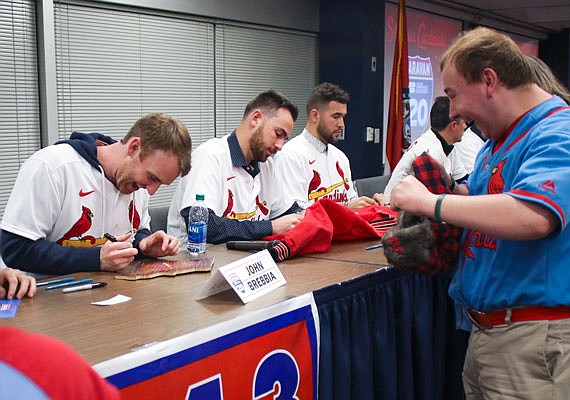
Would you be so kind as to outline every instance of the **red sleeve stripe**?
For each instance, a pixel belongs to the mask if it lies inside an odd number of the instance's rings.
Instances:
[[[508,192],[525,197],[533,198],[545,202],[554,208],[559,214],[561,216],[563,227],[566,227],[566,218],[564,213],[560,206],[549,198],[538,194],[521,190],[515,189]]]

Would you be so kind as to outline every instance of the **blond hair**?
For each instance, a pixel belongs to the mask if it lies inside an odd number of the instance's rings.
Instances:
[[[484,27],[479,27],[470,31],[462,32],[443,55],[439,66],[442,71],[447,64],[453,65],[458,72],[469,83],[481,81],[481,74],[485,68],[490,68],[495,71],[501,83],[509,88],[519,87],[533,82],[533,77],[531,69],[524,55],[514,41],[506,35]]]

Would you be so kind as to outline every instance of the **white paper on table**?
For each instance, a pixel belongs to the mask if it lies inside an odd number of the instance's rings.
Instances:
[[[127,296],[123,295],[117,295],[112,298],[107,300],[97,302],[93,302],[90,304],[104,306],[113,305],[125,302],[131,300],[131,298]]]

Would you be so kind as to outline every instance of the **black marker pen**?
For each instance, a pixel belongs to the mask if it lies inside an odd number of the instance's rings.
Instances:
[[[104,236],[106,239],[112,242],[117,242],[117,238],[109,233],[105,233]]]

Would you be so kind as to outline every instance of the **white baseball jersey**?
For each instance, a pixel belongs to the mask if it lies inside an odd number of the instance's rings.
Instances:
[[[103,236],[105,232],[118,235],[141,229],[149,229],[150,221],[147,208],[149,195],[147,191],[142,189],[130,195],[122,194],[104,175],[102,169],[96,169],[74,149],[69,144],[59,144],[46,147],[36,152],[22,165],[7,205],[1,225],[2,229],[32,240],[44,239],[65,246],[75,246],[90,247],[102,245],[107,241]]]
[[[468,174],[454,147],[447,156],[445,153],[441,142],[434,132],[430,129],[419,137],[407,151],[403,155],[393,172],[384,192],[385,196],[390,196],[393,188],[406,176],[413,173],[412,163],[417,157],[426,152],[435,160],[443,164],[446,171],[450,173],[454,180],[462,178]]]
[[[186,225],[180,211],[191,206],[195,201],[196,194],[204,194],[206,206],[218,216],[244,221],[258,221],[272,219],[284,213],[292,206],[293,202],[278,185],[275,174],[275,160],[270,156],[266,162],[258,163],[260,172],[253,178],[242,166],[233,166],[228,140],[231,135],[227,135],[221,138],[210,139],[194,150],[192,154],[192,169],[188,175],[180,179],[179,183],[171,203],[168,216],[168,234],[178,237],[182,244],[187,243]]]
[[[474,164],[476,156],[483,145],[485,143],[483,139],[469,128],[464,132],[464,134],[461,141],[455,144],[454,148],[454,152],[456,152],[458,157],[461,159],[468,174],[474,170]]]
[[[343,152],[332,144],[325,145],[304,129],[301,134],[287,142],[282,149],[276,156],[277,172],[283,188],[289,192],[295,201],[301,206],[306,208],[321,198],[327,198],[340,203],[345,203],[359,196],[353,186],[349,160]]]

